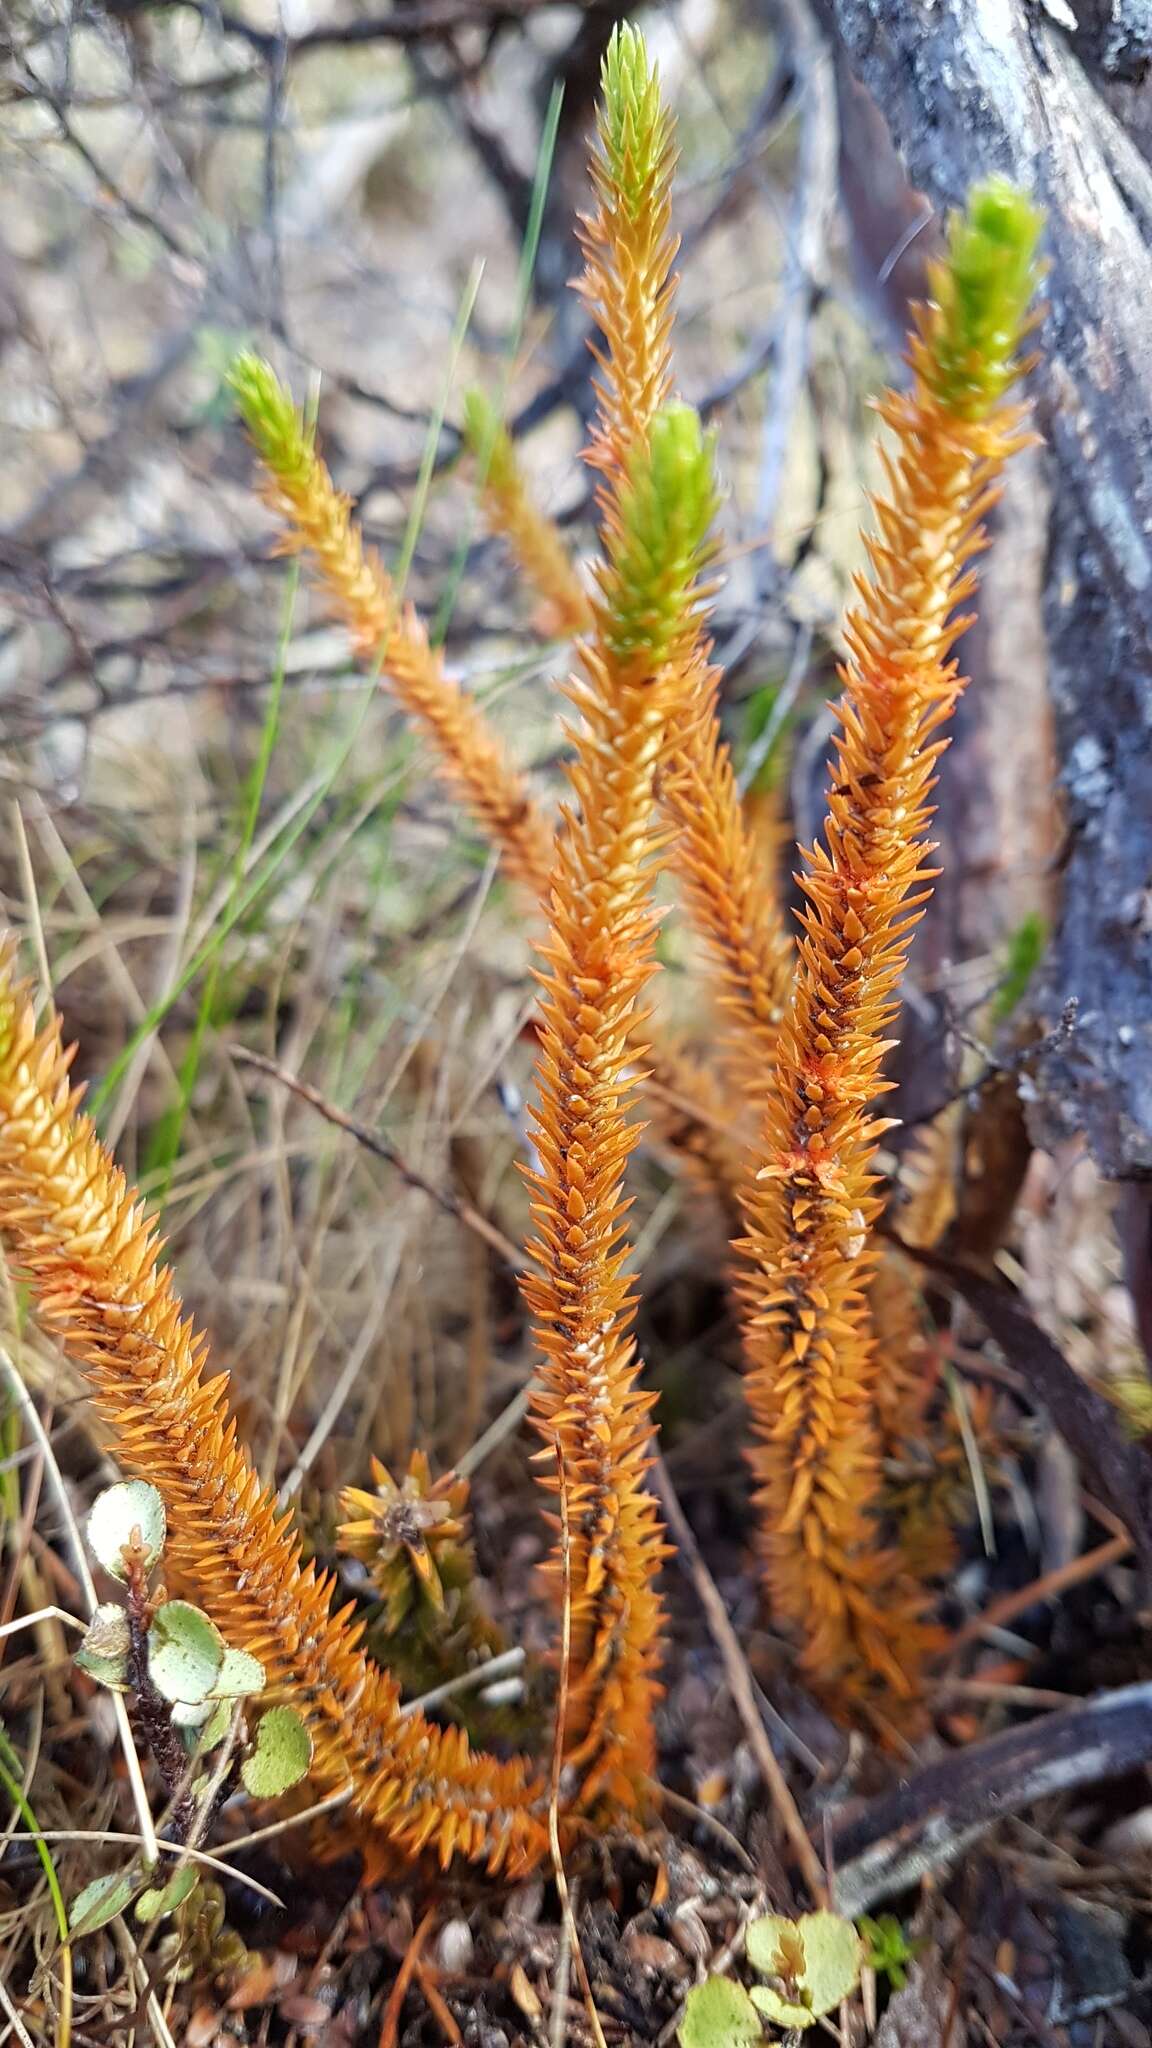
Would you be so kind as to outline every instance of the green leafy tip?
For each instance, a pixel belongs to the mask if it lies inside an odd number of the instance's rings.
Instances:
[[[1042,958],[1047,939],[1047,930],[1043,919],[1037,913],[1029,913],[1011,935],[998,991],[992,1007],[991,1022],[998,1026],[1008,1019],[1023,999]]]
[[[225,378],[258,452],[269,469],[282,479],[303,478],[312,460],[311,443],[301,415],[290,394],[268,362],[253,351],[244,350],[235,357]]]
[[[467,446],[474,455],[481,455],[500,432],[500,422],[495,406],[484,391],[472,386],[465,394],[462,433]]]
[[[877,1974],[887,1978],[893,1990],[903,1989],[907,1982],[907,1967],[923,1946],[922,1942],[909,1940],[899,1920],[893,1914],[884,1914],[875,1919],[864,1916],[858,1923],[859,1932],[867,1945],[864,1965]]]
[[[696,582],[711,553],[710,529],[718,504],[714,472],[714,436],[704,433],[697,413],[688,405],[676,404],[664,408],[653,420],[648,444],[634,449],[619,500],[619,522],[609,544],[610,564],[601,584],[606,613],[605,644],[618,661],[643,663],[654,673],[670,659],[683,638],[698,591]]]
[[[949,223],[948,250],[933,279],[937,310],[931,333],[931,385],[940,402],[966,419],[979,419],[1001,396],[1018,372],[1017,354],[1041,271],[1036,254],[1045,216],[1027,197],[1003,177],[993,177],[972,187],[965,211],[954,214]]]
[[[613,32],[602,64],[602,90],[599,129],[603,176],[634,222],[646,205],[652,182],[666,164],[669,141],[669,117],[661,102],[659,74],[649,61],[643,35],[630,24],[620,24]]]

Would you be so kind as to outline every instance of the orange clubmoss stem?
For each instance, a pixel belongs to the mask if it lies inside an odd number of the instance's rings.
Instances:
[[[314,1742],[313,1782],[320,1791],[351,1787],[350,1810],[366,1837],[410,1857],[429,1850],[445,1864],[457,1853],[495,1869],[526,1869],[548,1848],[540,1790],[526,1764],[473,1753],[460,1730],[436,1728],[417,1713],[404,1714],[394,1681],[363,1655],[350,1609],[332,1612],[332,1581],[300,1561],[300,1542],[236,1440],[224,1373],[205,1380],[206,1342],[182,1310],[141,1202],[106,1153],[70,1085],[58,1018],[38,1033],[28,995],[12,981],[10,955],[0,958],[0,1229],[20,1271],[30,1281],[41,1317],[86,1373],[97,1409],[114,1431],[122,1464],[160,1489],[168,1511],[170,1566],[233,1643],[261,1659],[270,1682],[307,1720]]]
[[[771,1070],[777,1029],[791,984],[795,948],[783,924],[761,839],[748,827],[728,749],[720,734],[715,705],[718,673],[698,659],[686,680],[685,705],[698,707],[658,786],[659,799],[678,827],[674,856],[690,913],[709,945],[718,986],[729,1068],[746,1101],[763,1095]],[[470,395],[468,441],[480,454],[494,434],[501,458],[491,466],[483,497],[489,528],[502,537],[527,578],[568,632],[578,630],[590,617],[586,594],[576,585],[579,609],[572,604],[559,564],[574,579],[558,533],[533,504],[508,435],[496,423],[485,400]],[[700,1098],[704,1076],[697,1076],[693,1091]]]
[[[366,547],[346,494],[337,491],[287,391],[263,359],[248,353],[238,358],[231,373],[232,388],[266,471],[266,500],[283,521],[282,551],[308,553],[363,662],[378,664],[398,701],[435,746],[440,766],[501,853],[507,871],[533,890],[551,863],[551,830],[480,708],[445,671],[442,655],[429,644],[426,627],[413,606],[401,601],[376,551]]]
[[[586,459],[612,485],[624,477],[631,452],[645,441],[655,416],[672,391],[671,340],[677,279],[672,270],[680,243],[671,228],[671,191],[676,158],[671,114],[662,102],[659,79],[639,32],[625,24],[614,31],[605,54],[595,150],[590,164],[597,209],[580,221],[580,241],[586,264],[577,288],[601,333],[603,343],[594,343],[598,411]]]
[[[893,442],[886,460],[888,494],[873,505],[877,530],[868,542],[870,570],[846,623],[847,658],[824,841],[807,853],[795,997],[779,1035],[775,1084],[765,1120],[761,1174],[748,1194],[748,1395],[757,1442],[753,1457],[766,1580],[774,1616],[801,1636],[806,1671],[825,1687],[863,1685],[877,1676],[900,1696],[913,1691],[922,1639],[918,1599],[880,1548],[875,1514],[878,1486],[873,1390],[876,1361],[866,1296],[877,1255],[868,1235],[878,1212],[874,1151],[886,1124],[870,1107],[885,1085],[881,1071],[913,930],[931,891],[930,847],[924,839],[944,728],[963,685],[950,652],[966,621],[957,612],[976,587],[972,562],[984,544],[982,524],[1004,462],[1027,440],[1023,409],[1003,401],[1020,368],[1018,351],[1033,283],[1038,217],[1020,196],[998,182],[976,192],[933,279],[934,300],[918,317],[910,348],[911,388],[879,405]]]
[[[432,743],[442,773],[460,793],[476,821],[497,847],[506,873],[538,904],[549,886],[554,828],[534,801],[480,707],[445,673],[439,655],[430,648],[424,624],[410,606],[401,610],[389,576],[376,551],[366,546],[346,496],[337,490],[288,393],[264,360],[245,354],[235,364],[230,382],[267,474],[266,497],[284,522],[283,549],[306,553],[364,664],[378,660],[399,701]],[[725,1134],[727,1114],[710,1076],[683,1053],[668,1045],[648,1049],[647,1066],[661,1103],[674,1105],[670,1115],[660,1108],[659,1125],[704,1179],[727,1195],[738,1179],[739,1164]]]
[[[576,805],[558,839],[548,903],[550,933],[542,948],[538,1099],[533,1111],[540,1170],[530,1175],[537,1238],[529,1248],[541,1267],[521,1280],[544,1362],[532,1413],[552,1457],[547,1483],[564,1498],[564,1541],[553,1561],[557,1592],[570,1595],[564,1759],[576,1803],[632,1803],[654,1764],[653,1723],[662,1618],[655,1582],[664,1548],[656,1505],[647,1485],[651,1399],[640,1387],[633,1327],[635,1299],[626,1264],[624,1168],[639,1134],[627,1116],[634,1092],[638,1007],[653,968],[655,917],[649,896],[655,778],[683,704],[685,649],[695,637],[705,539],[713,509],[710,454],[694,414],[681,406],[656,416],[646,444],[633,451],[621,489],[605,513],[607,562],[599,574],[592,634],[581,650],[585,678],[570,687],[582,720],[572,734],[575,756],[569,772]]]
[[[580,227],[586,267],[579,288],[605,339],[606,348],[596,349],[598,414],[587,459],[603,476],[600,501],[607,503],[633,448],[642,444],[672,382],[670,347],[677,281],[673,270],[678,244],[671,230],[671,196],[675,157],[672,122],[640,34],[626,26],[614,33],[605,59],[603,100],[593,172],[598,208]],[[660,782],[659,796],[678,827],[672,853],[690,913],[706,939],[718,978],[730,1062],[743,1086],[752,1078],[762,1092],[771,1066],[776,1028],[791,979],[794,949],[758,848],[745,820],[727,746],[721,736],[716,710],[718,672],[709,668],[702,650],[703,618],[695,641],[686,650],[686,703],[692,709]]]
[[[588,629],[591,617],[589,600],[556,524],[538,508],[522,474],[513,440],[486,395],[473,389],[465,402],[464,435],[480,470],[481,497],[489,528],[503,537],[526,582],[541,600],[541,629],[558,637],[570,637]]]
[[[774,1069],[777,1035],[791,989],[795,960],[794,946],[781,918],[774,880],[763,847],[744,814],[728,746],[722,739],[713,709],[697,725],[690,744],[678,749],[661,790],[663,805],[679,827],[674,858],[688,910],[708,946],[716,982],[726,1067],[743,1101],[762,1108]]]

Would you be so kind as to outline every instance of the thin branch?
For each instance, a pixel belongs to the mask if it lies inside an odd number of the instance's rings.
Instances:
[[[514,1243],[467,1200],[428,1179],[421,1171],[409,1163],[389,1139],[365,1125],[325,1098],[320,1092],[261,1053],[235,1045],[231,1049],[234,1060],[259,1070],[312,1106],[326,1121],[345,1132],[374,1156],[391,1166],[407,1186],[428,1196],[440,1208],[479,1236],[516,1272],[523,1266],[524,1256]]]
[[[209,28],[243,40],[267,59],[282,49],[287,63],[318,50],[384,42],[413,43],[476,26],[490,29],[498,25],[524,23],[545,0],[497,0],[491,5],[477,4],[477,0],[425,0],[422,5],[317,28],[295,37],[282,37],[230,11],[217,8],[206,0],[120,0],[117,11],[122,18],[180,6],[196,15]]]

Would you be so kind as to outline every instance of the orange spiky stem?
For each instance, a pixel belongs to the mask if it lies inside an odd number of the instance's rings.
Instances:
[[[553,1456],[546,1484],[565,1495],[564,1534],[552,1564],[557,1591],[570,1599],[570,1687],[564,1703],[566,1765],[575,1803],[632,1803],[654,1764],[653,1719],[663,1614],[655,1583],[664,1548],[656,1504],[646,1487],[652,1398],[641,1390],[633,1329],[635,1296],[628,1276],[623,1174],[639,1132],[629,1122],[642,994],[652,972],[655,918],[649,895],[655,777],[683,702],[685,651],[695,636],[705,538],[713,509],[710,452],[689,409],[673,407],[653,421],[646,445],[633,450],[621,488],[606,513],[607,562],[599,574],[592,635],[581,649],[585,678],[570,689],[583,720],[572,734],[575,756],[569,772],[576,804],[558,841],[549,896],[549,935],[542,948],[538,1099],[533,1111],[540,1170],[529,1175],[537,1237],[529,1247],[541,1270],[521,1278],[544,1363],[532,1415]]]
[[[571,637],[588,629],[591,617],[589,600],[556,524],[538,508],[523,476],[512,439],[488,398],[476,389],[467,395],[464,423],[465,439],[479,467],[481,499],[490,530],[504,539],[526,582],[541,600],[540,629],[558,637]]]
[[[877,1677],[901,1697],[913,1692],[923,1639],[919,1598],[880,1547],[875,1517],[878,1477],[873,1401],[876,1358],[865,1298],[878,1255],[868,1236],[879,1210],[873,1156],[886,1123],[870,1106],[886,1085],[880,1073],[911,937],[932,888],[926,830],[943,729],[964,684],[949,654],[965,622],[957,610],[975,591],[974,558],[985,544],[982,523],[1004,462],[1027,440],[1023,409],[1002,402],[1019,369],[1018,349],[1033,283],[1038,217],[1011,189],[998,184],[974,193],[967,218],[954,224],[948,259],[933,276],[935,302],[919,313],[910,346],[911,390],[887,395],[878,408],[894,439],[886,464],[889,494],[874,504],[878,532],[868,543],[871,572],[847,621],[840,736],[835,744],[825,841],[807,853],[795,997],[779,1033],[776,1081],[764,1124],[764,1165],[748,1196],[748,1395],[757,1443],[752,1454],[766,1581],[774,1615],[801,1636],[804,1668],[822,1685],[850,1689]]]
[[[587,460],[602,473],[601,499],[604,503],[632,448],[643,443],[655,411],[672,385],[671,338],[677,282],[673,269],[678,243],[671,230],[671,195],[675,158],[672,118],[661,102],[658,76],[635,29],[616,30],[605,58],[603,99],[593,171],[598,207],[580,228],[586,268],[579,289],[600,327],[608,347],[596,353],[599,414]],[[742,1084],[752,1075],[762,1091],[771,1065],[776,1026],[791,978],[793,947],[743,813],[727,746],[720,734],[716,706],[719,672],[707,666],[698,637],[687,653],[690,717],[660,783],[659,797],[679,827],[672,854],[689,911],[705,937],[718,977],[730,1058]]]
[[[246,354],[235,363],[230,382],[267,474],[266,497],[285,524],[282,549],[307,555],[364,664],[380,659],[397,697],[434,746],[440,767],[498,850],[506,872],[539,904],[548,889],[554,828],[535,803],[479,706],[445,675],[439,655],[430,648],[424,623],[410,606],[400,610],[392,582],[376,551],[366,546],[359,527],[307,433],[302,416],[267,362]],[[700,1176],[728,1198],[738,1176],[738,1164],[724,1136],[726,1117],[709,1075],[685,1054],[668,1045],[647,1050],[649,1073],[658,1086],[657,1121]]]
[[[481,709],[446,672],[440,652],[430,645],[425,625],[412,605],[401,601],[376,551],[366,547],[346,494],[338,492],[287,392],[261,357],[245,353],[234,363],[230,382],[266,471],[266,499],[285,524],[280,546],[284,552],[308,552],[363,662],[378,664],[399,702],[435,746],[441,768],[500,851],[507,871],[533,890],[551,862],[551,828],[533,803],[524,778],[513,768]]]
[[[602,68],[602,91],[591,170],[598,207],[580,220],[580,239],[586,267],[577,288],[602,333],[603,343],[591,346],[600,373],[594,379],[599,409],[586,459],[610,484],[624,476],[631,451],[645,440],[653,419],[672,391],[671,341],[676,283],[673,268],[679,243],[671,228],[671,190],[676,158],[671,115],[662,102],[658,75],[638,31],[625,24],[612,33]]]
[[[311,1780],[320,1794],[348,1786],[358,1830],[411,1858],[430,1850],[445,1866],[457,1853],[495,1869],[525,1869],[547,1852],[541,1792],[527,1764],[474,1753],[460,1730],[436,1728],[418,1713],[403,1714],[396,1685],[358,1647],[362,1629],[348,1609],[332,1612],[333,1581],[300,1562],[300,1541],[239,1446],[227,1408],[227,1375],[205,1379],[206,1341],[182,1310],[139,1198],[106,1153],[69,1082],[58,1017],[38,1033],[28,997],[11,979],[11,958],[0,956],[0,1228],[34,1294],[42,1321],[82,1366],[100,1414],[114,1430],[124,1469],[148,1479],[165,1497],[171,1566],[233,1643],[259,1658],[270,1681],[308,1722],[315,1746]]]
[[[759,836],[751,829],[740,799],[729,748],[722,738],[713,708],[697,724],[691,742],[678,750],[661,790],[662,802],[679,827],[674,857],[687,908],[710,949],[727,1069],[742,1101],[761,1109],[772,1081],[778,1031],[792,985],[795,951],[781,916],[773,878]],[[706,703],[715,699],[715,683],[703,684]]]
[[[686,702],[701,706],[685,742],[676,749],[657,794],[680,828],[674,856],[690,913],[710,944],[718,984],[730,1069],[745,1098],[757,1101],[769,1083],[777,1029],[790,988],[795,951],[780,914],[760,838],[749,829],[727,746],[721,738],[716,713],[717,672],[699,661],[687,681]],[[588,599],[575,579],[557,531],[533,503],[511,442],[486,400],[471,392],[466,417],[469,444],[481,459],[491,450],[483,496],[489,529],[502,537],[530,583],[544,599],[559,630],[577,631],[589,621]],[[658,297],[663,273],[645,277],[641,287],[615,243],[615,219],[601,222],[602,265],[598,275],[603,289],[614,291],[613,306],[625,296],[622,279]],[[651,422],[642,408],[634,406],[628,424],[642,441]],[[709,1162],[709,1177],[723,1186],[738,1180],[727,1160],[717,1175],[714,1155]],[[662,335],[660,322],[635,322],[642,340]],[[671,379],[667,371],[640,378],[644,388],[660,387]],[[616,383],[616,363],[610,358],[604,365],[605,382]],[[699,1102],[705,1077],[697,1074],[692,1087]],[[688,1158],[698,1155],[700,1146],[689,1145]],[[670,151],[663,176],[671,177]]]

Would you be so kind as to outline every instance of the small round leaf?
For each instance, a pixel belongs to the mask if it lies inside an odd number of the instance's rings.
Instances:
[[[167,1916],[177,1910],[191,1894],[199,1881],[199,1872],[189,1864],[176,1871],[163,1887],[148,1887],[140,1896],[135,1907],[135,1918],[145,1924]]]
[[[259,1660],[243,1650],[229,1647],[226,1651],[213,1689],[214,1697],[221,1700],[231,1700],[256,1694],[264,1689],[266,1678],[264,1667]]]
[[[166,1537],[166,1518],[162,1498],[156,1489],[145,1481],[134,1480],[117,1483],[101,1492],[90,1511],[87,1527],[89,1543],[96,1559],[107,1572],[122,1581],[126,1578],[122,1554],[124,1548],[131,1540],[134,1529],[139,1529],[144,1549],[146,1569],[151,1570],[162,1555]]]
[[[101,1684],[120,1692],[128,1691],[128,1662],[130,1647],[129,1623],[125,1610],[116,1603],[104,1603],[96,1609],[74,1658],[77,1665]]]
[[[171,1709],[171,1724],[182,1731],[197,1731],[207,1723],[218,1710],[218,1704],[214,1698],[210,1697],[205,1700],[194,1704],[186,1703],[175,1703]]]
[[[306,1726],[292,1708],[282,1706],[273,1708],[263,1715],[257,1727],[255,1749],[241,1766],[241,1776],[246,1789],[255,1797],[263,1799],[278,1797],[306,1776],[312,1760],[312,1741]]]
[[[731,1980],[719,1977],[710,1977],[689,1992],[678,2030],[681,2048],[750,2048],[764,2040],[762,2024],[744,1988]]]
[[[84,1935],[96,1931],[125,1910],[131,1900],[138,1881],[131,1873],[112,1873],[94,1880],[79,1892],[69,1908],[69,1927],[73,1933]]]
[[[750,1995],[758,2011],[781,2027],[807,2028],[856,1990],[864,1958],[864,1945],[854,1926],[833,1912],[821,1911],[792,1920],[769,1914],[748,1925],[745,1948],[752,1965],[764,1975],[779,1975],[782,1943],[801,1948],[803,1965],[795,1974],[795,1997],[768,1986],[754,1987]]]
[[[230,1729],[236,1702],[232,1700],[218,1700],[214,1697],[196,1706],[175,1705],[172,1709],[172,1722],[179,1730],[186,1750],[191,1757],[203,1755],[224,1740]]]
[[[157,1608],[148,1637],[148,1669],[151,1680],[163,1697],[172,1703],[195,1704],[209,1698],[222,1668],[225,1650],[224,1640],[206,1613],[186,1602],[173,1600]]]

